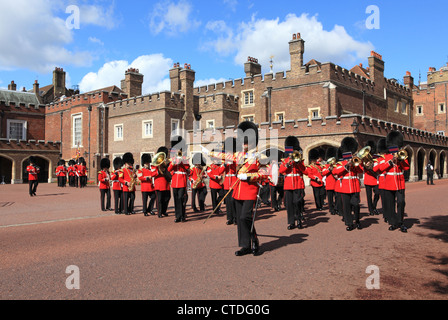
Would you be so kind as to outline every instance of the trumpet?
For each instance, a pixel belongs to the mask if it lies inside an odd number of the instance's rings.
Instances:
[[[400,149],[397,153],[397,159],[402,161],[407,159],[408,157],[408,152],[404,149]]]
[[[296,150],[290,155],[290,159],[297,163],[302,161],[303,159],[303,155],[300,151]]]
[[[336,164],[337,160],[335,157],[332,157],[328,159],[327,162],[328,165],[333,166]]]

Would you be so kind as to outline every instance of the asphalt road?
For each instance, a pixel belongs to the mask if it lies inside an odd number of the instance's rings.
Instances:
[[[237,257],[233,253],[238,250],[236,226],[227,226],[225,215],[213,216],[204,223],[209,212],[194,214],[188,206],[188,221],[174,224],[174,210],[171,203],[168,217],[146,216],[141,213],[128,216],[100,211],[98,187],[91,186],[83,189],[59,188],[54,184],[39,184],[37,197],[28,197],[26,185],[0,185],[0,300],[112,300],[148,300],[366,300],[446,300],[448,296],[448,211],[446,207],[448,180],[436,180],[434,186],[427,186],[425,182],[409,183],[406,190],[406,223],[409,232],[389,231],[381,216],[368,216],[364,192],[362,189],[362,230],[347,231],[339,216],[330,215],[327,210],[319,212],[314,210],[312,191],[308,188],[306,197],[307,221],[304,229],[287,230],[286,211],[274,212],[265,206],[259,209],[256,225],[261,245],[261,255]],[[136,202],[137,209],[141,209],[141,197],[138,191]],[[372,289],[367,288],[369,284],[380,286]]]

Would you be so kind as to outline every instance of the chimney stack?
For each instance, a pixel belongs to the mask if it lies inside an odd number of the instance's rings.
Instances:
[[[371,55],[368,59],[369,65],[369,69],[370,77],[373,82],[383,82],[384,80],[384,65],[385,65],[381,55],[373,51],[371,51]],[[377,85],[376,87],[381,87]]]
[[[33,85],[33,91],[36,96],[39,96],[39,84],[37,80],[36,79]]]
[[[15,81],[11,81],[11,82],[8,86],[8,90],[16,91],[17,87],[17,85],[13,82]]]
[[[295,73],[299,72],[304,63],[303,62],[303,57],[305,48],[304,46],[305,42],[301,37],[300,33],[296,33],[298,34],[293,34],[292,39],[289,43],[289,48],[291,64],[291,70],[294,74]]]
[[[173,68],[169,70],[170,79],[171,85],[171,91],[173,92],[177,92],[181,90],[180,73],[181,68],[179,63],[177,62],[178,63],[174,63]]]
[[[252,57],[248,57],[247,61],[244,65],[244,70],[247,78],[248,77],[252,77],[256,75],[261,74],[261,66],[258,62],[258,59]]]
[[[121,89],[126,93],[128,98],[140,96],[142,95],[143,74],[139,73],[139,70],[134,68],[129,68],[125,73],[125,79],[121,81]]]
[[[65,84],[66,79],[66,75],[65,71],[61,68],[56,67],[54,71],[53,72],[53,80],[54,98],[57,98],[66,95],[66,87],[65,89],[66,82]]]
[[[414,79],[411,75],[411,72],[407,71],[405,76],[403,78],[404,85],[408,88],[412,90],[414,86]]]

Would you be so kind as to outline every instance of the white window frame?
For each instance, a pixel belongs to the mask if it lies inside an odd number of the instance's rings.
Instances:
[[[320,108],[321,107],[316,107],[318,108],[309,108],[308,111],[309,111],[309,115],[310,119],[319,119],[321,115]],[[314,117],[314,113],[317,112],[317,117]]]
[[[439,130],[441,131],[437,131],[438,136],[439,135],[441,135],[445,136],[445,131],[443,130]]]
[[[394,112],[398,112],[400,111],[399,108],[399,101],[398,99],[394,99]]]
[[[242,121],[250,121],[255,123],[255,115],[253,114],[248,114],[250,115],[245,115],[241,116]],[[250,118],[252,119],[247,119]]]
[[[422,105],[417,105],[416,108],[416,115],[418,116],[422,116],[424,114],[423,109],[424,111],[424,106]],[[419,113],[419,108],[421,108],[421,113]]]
[[[142,123],[142,138],[153,138],[154,128],[154,123],[152,119],[148,120],[143,120]],[[146,126],[147,124],[151,124],[151,132],[147,134],[146,131]]]
[[[255,98],[254,89],[249,89],[251,90],[246,90],[241,92],[242,100],[242,107],[253,107],[255,104]],[[247,102],[245,101],[248,100]],[[246,98],[247,96],[247,100]]]
[[[122,124],[115,124],[114,127],[114,141],[123,141],[124,135],[124,125]],[[119,135],[119,128],[121,128],[121,138]]]
[[[214,131],[215,127],[215,120],[213,119],[209,119],[211,120],[206,120],[206,129],[213,129]],[[209,125],[212,124],[211,126]]]
[[[282,112],[276,112],[275,115],[275,121],[281,121],[283,125],[285,122],[285,113],[284,111]],[[279,116],[281,116],[281,120],[280,118]]]
[[[180,119],[171,119],[171,136],[175,135],[179,135],[180,133]],[[177,129],[175,130],[173,130],[173,124],[176,123],[177,123]]]
[[[83,136],[83,114],[81,113],[76,114],[72,115],[72,148],[77,148],[78,146],[77,142],[76,144],[75,129],[75,123],[76,119],[80,119],[81,128],[80,131],[79,147],[84,147],[82,146]]]
[[[441,114],[445,114],[446,112],[446,107],[444,102],[440,102],[442,103],[438,103],[438,113]],[[439,107],[443,106],[443,110],[441,110],[441,108]]]
[[[408,113],[407,111],[408,109],[406,101],[402,101],[400,102],[401,108],[401,112],[402,114],[406,114]],[[403,105],[404,107],[404,112],[403,109]]]
[[[26,140],[27,136],[27,121],[25,120],[7,119],[7,138],[10,139],[15,139],[10,136],[10,125],[19,123],[22,124],[22,135],[21,139],[19,138],[18,140]]]

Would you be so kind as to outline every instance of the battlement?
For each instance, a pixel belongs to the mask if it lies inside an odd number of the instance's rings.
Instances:
[[[61,142],[59,141],[31,140],[20,140],[12,139],[0,138],[0,149],[6,151],[59,151],[60,149]]]
[[[226,93],[220,92],[221,93],[216,93],[205,95],[199,96],[199,112],[211,111],[216,110],[222,110],[222,109],[238,111],[239,109],[238,102],[239,98],[232,95]]]

